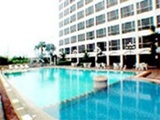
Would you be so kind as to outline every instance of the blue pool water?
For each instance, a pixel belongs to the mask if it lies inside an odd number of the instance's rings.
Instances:
[[[49,108],[45,110],[47,112],[53,116],[61,120],[160,120],[160,85],[155,84],[147,82],[135,81],[123,81],[118,83],[117,83],[104,90],[100,91],[94,93],[78,99],[68,103],[62,104],[58,107],[60,109],[53,108]]]
[[[36,70],[32,70],[27,72],[7,74],[6,75],[7,78],[15,87],[19,91],[34,103],[38,106],[42,108],[55,104],[68,99],[73,98],[75,97],[93,90],[93,80],[94,76],[101,75],[105,75],[109,79],[108,84],[111,84],[118,81],[130,76],[132,76],[136,73],[130,72],[120,72],[106,71],[86,70],[74,69],[54,68],[41,68]]]

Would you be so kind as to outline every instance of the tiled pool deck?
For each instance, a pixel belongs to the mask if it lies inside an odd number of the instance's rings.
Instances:
[[[4,80],[2,76],[0,76],[0,86],[4,86],[5,90],[5,91],[0,89],[0,94],[5,95],[5,97],[8,96],[10,100],[10,103],[7,102],[9,101],[4,101],[3,105],[4,104],[12,104],[7,106],[7,107],[9,106],[11,110],[9,111],[5,111],[6,115],[9,119],[17,120],[21,119],[19,120],[54,120],[54,118],[53,118],[34,105],[30,103],[28,99],[27,101],[27,98],[22,97],[16,89],[10,84],[5,80]],[[151,69],[147,71],[152,71],[150,72],[152,73],[145,77],[142,77],[143,75],[142,76],[134,77],[134,81],[136,79],[145,80],[158,83],[160,84],[160,69]],[[143,71],[139,71],[132,69],[128,70],[125,71],[131,71],[136,72],[140,74],[142,74]],[[108,69],[101,69],[104,70],[108,70]],[[96,69],[94,68],[89,68],[92,69]],[[109,70],[113,70],[114,69],[110,69]],[[13,114],[10,113],[14,112],[13,113]],[[146,74],[145,72],[144,74]]]

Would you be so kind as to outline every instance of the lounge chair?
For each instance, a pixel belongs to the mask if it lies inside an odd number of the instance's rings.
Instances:
[[[83,63],[83,67],[86,68],[87,68],[87,64],[89,63]]]
[[[17,70],[20,68],[18,65],[14,65],[14,69]]]
[[[13,65],[9,65],[9,70],[13,70],[14,68],[14,66]]]
[[[92,63],[88,63],[88,66],[86,67],[90,68]]]
[[[76,63],[71,63],[71,66],[74,67],[74,64]]]
[[[21,69],[25,69],[24,65],[20,64],[19,67]]]
[[[148,65],[147,64],[143,62],[144,63],[140,63],[139,68],[140,66],[140,70],[148,70]]]
[[[25,69],[29,69],[29,68],[28,64],[25,64],[24,67]]]
[[[105,65],[105,63],[101,63],[101,67],[103,68],[107,67]]]
[[[98,63],[96,63],[96,68],[100,68],[100,64]]]
[[[117,63],[113,63],[113,69],[118,70],[119,69],[119,65]]]
[[[140,64],[136,63],[135,65],[135,69],[138,70],[147,70],[148,68],[148,67],[147,63],[141,62],[143,63],[138,63]]]

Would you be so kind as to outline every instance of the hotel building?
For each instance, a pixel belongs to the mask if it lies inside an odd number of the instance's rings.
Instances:
[[[142,62],[146,62],[150,65],[150,45],[148,41],[144,36],[150,35],[152,32],[150,29],[151,26],[155,26],[158,32],[160,29],[160,0],[59,0],[59,51],[63,49],[67,55],[66,57],[70,59],[77,57],[80,61],[84,55],[83,51],[88,49],[89,55],[93,61],[96,61],[96,53],[95,49],[99,46],[105,55],[104,60],[107,65],[111,65],[115,62],[125,64],[125,60],[127,56],[131,56],[129,61],[133,64]],[[134,45],[132,50],[126,49],[129,43],[135,44]],[[77,54],[73,53],[73,50],[77,50]]]

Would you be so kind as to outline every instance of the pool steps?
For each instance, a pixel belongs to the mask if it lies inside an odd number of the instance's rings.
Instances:
[[[58,109],[62,109],[62,106],[60,106],[68,103],[71,103],[77,100],[92,94],[94,94],[100,91],[102,91],[106,88],[103,89],[100,89],[96,90],[98,89],[93,89],[93,90],[88,92],[75,97],[69,98],[71,99],[64,100],[60,102],[55,103],[54,105],[52,104],[44,107],[43,110],[47,111],[47,109],[57,110]],[[106,87],[108,87],[116,84],[120,82],[121,81],[117,81],[117,82],[111,84]]]
[[[76,100],[87,96],[88,95],[93,94],[97,91],[93,90],[88,92],[75,97],[69,98],[71,99],[64,100],[60,102],[56,103],[53,105],[52,104],[43,108],[44,110],[50,108],[52,108],[57,109],[55,108],[59,109],[60,106],[67,103],[70,103]]]

